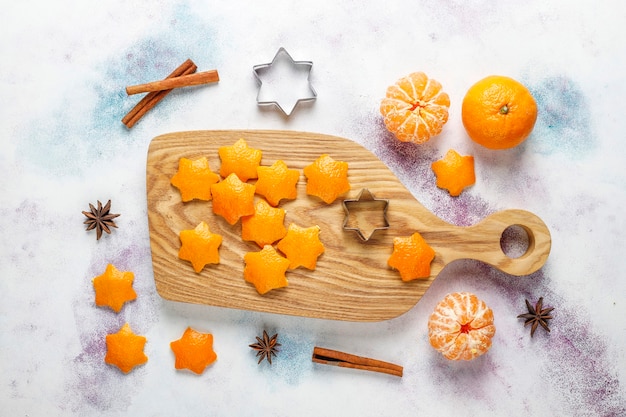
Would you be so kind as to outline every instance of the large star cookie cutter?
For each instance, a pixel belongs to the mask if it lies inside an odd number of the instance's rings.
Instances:
[[[345,214],[343,225],[344,231],[354,231],[362,241],[367,242],[376,231],[388,229],[390,225],[387,218],[387,211],[390,200],[376,198],[368,188],[363,188],[355,199],[347,199],[343,200],[343,206]]]
[[[300,102],[314,101],[317,95],[310,81],[310,74],[313,63],[310,61],[295,61],[282,46],[278,50],[271,63],[257,65],[252,68],[259,85],[259,89],[256,101],[259,106],[273,105],[277,107],[288,117]]]

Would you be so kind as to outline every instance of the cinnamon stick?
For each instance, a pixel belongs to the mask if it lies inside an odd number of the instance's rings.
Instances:
[[[376,372],[402,377],[403,375],[403,367],[398,365],[374,359],[359,356],[325,348],[314,347],[312,358],[312,362],[323,364],[349,368],[358,369]]]
[[[203,72],[164,79],[166,80],[155,81],[144,84],[125,87],[128,95],[137,94],[147,92],[151,92],[170,89],[198,85],[219,82],[219,75],[217,69]]]
[[[149,93],[136,104],[122,120],[126,127],[130,129],[150,110],[154,107],[168,94],[173,90],[170,89],[168,90],[162,90]],[[173,78],[194,73],[196,71],[197,67],[190,58],[188,59],[173,71],[167,78]]]

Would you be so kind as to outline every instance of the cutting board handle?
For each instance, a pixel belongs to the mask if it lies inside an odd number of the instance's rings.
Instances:
[[[450,245],[444,249],[443,255],[448,263],[457,259],[476,259],[487,263],[507,273],[518,276],[531,274],[541,268],[547,260],[551,247],[551,238],[549,230],[543,221],[533,213],[524,210],[512,209],[498,212],[491,214],[475,225],[467,227],[457,227],[448,235]],[[511,257],[504,252],[501,245],[503,233],[511,226],[520,226],[528,236],[528,246],[524,254],[518,257]]]

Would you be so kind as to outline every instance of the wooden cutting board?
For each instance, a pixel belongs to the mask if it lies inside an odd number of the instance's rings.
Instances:
[[[441,220],[420,204],[387,167],[372,153],[353,141],[335,136],[291,131],[190,131],[162,135],[152,139],[147,156],[147,193],[149,226],[154,275],[157,291],[166,300],[318,318],[354,321],[379,321],[397,317],[412,308],[424,294],[441,270],[452,261],[467,258],[480,260],[512,275],[527,275],[541,268],[550,253],[551,240],[549,231],[541,219],[529,212],[521,210],[507,210],[492,214],[474,226],[458,227]],[[241,221],[232,226],[212,212],[211,202],[195,201],[183,203],[178,190],[170,184],[171,177],[177,172],[179,158],[207,157],[213,172],[219,172],[220,162],[217,148],[233,144],[243,137],[249,146],[263,151],[262,165],[270,165],[281,158],[290,168],[301,170],[297,199],[280,203],[286,211],[285,226],[293,222],[304,227],[318,225],[321,229],[320,238],[325,247],[314,271],[301,268],[287,272],[288,286],[259,296],[253,285],[243,280],[244,253],[261,250],[256,244],[241,240]],[[350,191],[329,205],[306,194],[306,179],[302,173],[302,169],[324,153],[349,164]],[[398,272],[387,267],[387,259],[392,254],[394,237],[410,235],[418,231],[436,252],[429,279],[402,282]],[[368,241],[362,241],[356,232],[342,229],[346,215],[342,203],[343,199],[355,199],[364,188],[377,199],[387,199],[388,229],[374,231]],[[208,222],[212,232],[223,236],[219,264],[206,266],[201,273],[195,273],[189,262],[178,259],[179,231],[193,228],[201,221]],[[523,226],[529,236],[529,248],[520,258],[509,258],[500,247],[501,234],[511,225]],[[365,217],[349,220],[349,225],[364,228],[366,236],[384,220],[380,208],[364,209]]]

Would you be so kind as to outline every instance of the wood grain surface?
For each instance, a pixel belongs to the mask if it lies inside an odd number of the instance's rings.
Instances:
[[[541,268],[547,259],[551,245],[550,232],[540,218],[525,210],[506,210],[492,214],[473,226],[459,227],[441,220],[420,204],[387,167],[371,152],[351,140],[327,135],[290,131],[252,131],[195,131],[171,133],[155,137],[150,144],[147,159],[147,192],[150,238],[155,282],[158,293],[167,300],[308,317],[352,321],[379,321],[397,317],[412,308],[424,294],[440,271],[451,261],[467,258],[480,260],[512,275],[527,275]],[[218,147],[231,145],[243,137],[249,146],[263,151],[262,165],[270,165],[280,159],[301,173],[296,200],[282,202],[280,206],[286,210],[285,226],[293,222],[304,227],[318,225],[321,229],[320,238],[326,249],[319,259],[315,271],[300,268],[287,272],[289,286],[261,295],[243,277],[243,256],[248,252],[261,250],[255,243],[241,241],[241,221],[232,226],[212,212],[211,202],[195,201],[183,203],[177,189],[169,183],[182,156],[191,159],[206,156],[213,172],[219,172]],[[306,194],[306,180],[301,170],[324,153],[349,164],[350,191],[329,205]],[[393,250],[393,237],[409,235],[418,231],[436,252],[429,279],[402,282],[398,273],[387,266],[387,260]],[[356,232],[343,230],[345,214],[341,200],[355,198],[366,188],[378,199],[388,199],[387,217],[389,229],[374,231],[370,239],[364,242]],[[206,266],[200,273],[195,273],[189,262],[178,259],[179,231],[193,228],[201,221],[208,222],[212,232],[223,236],[219,264]],[[509,258],[501,249],[500,242],[503,231],[513,225],[521,226],[529,236],[529,249],[519,258]],[[364,216],[361,223],[380,218],[378,214]],[[379,225],[369,222],[361,227],[372,229]]]

